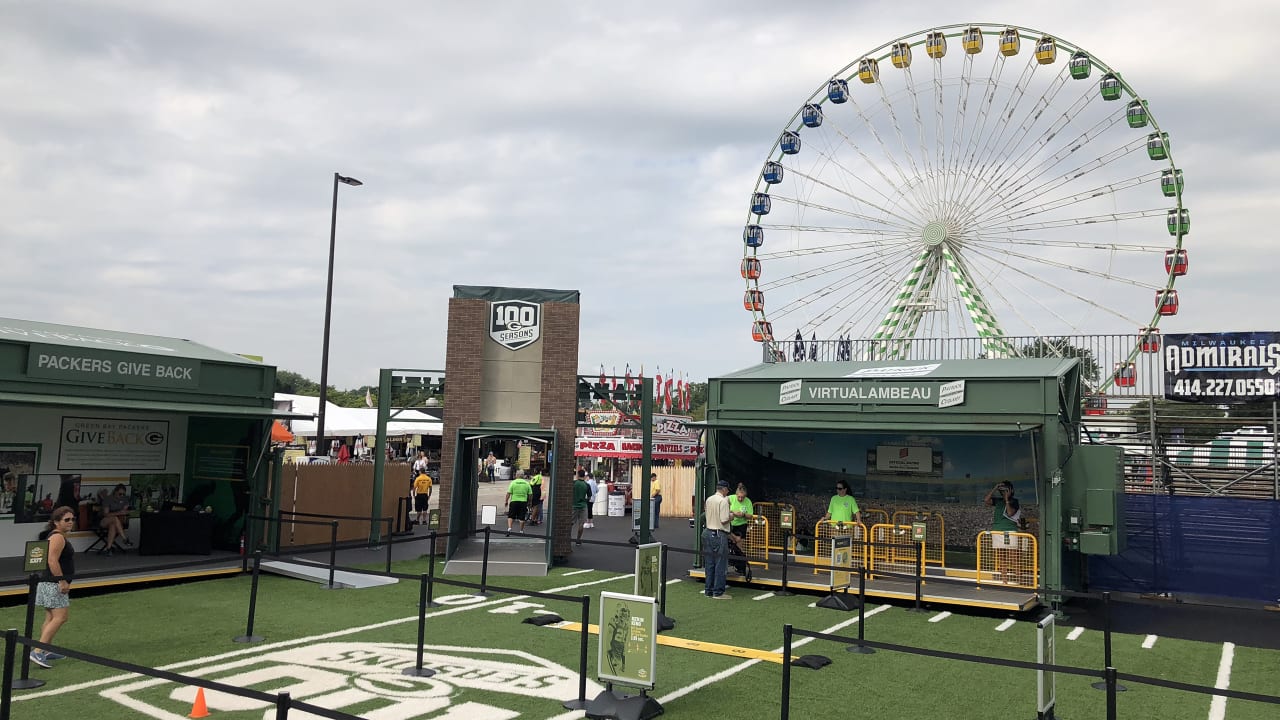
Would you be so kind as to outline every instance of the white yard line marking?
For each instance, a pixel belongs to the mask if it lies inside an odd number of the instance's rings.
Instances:
[[[562,573],[562,576],[565,577],[583,574],[588,573],[594,571],[591,569],[581,569],[583,570],[578,570]]]
[[[266,644],[240,650],[175,663],[157,668],[163,670],[178,671],[189,666],[196,666],[246,655],[257,654],[267,650],[276,650],[398,625],[418,622],[417,613],[412,616],[292,640]],[[42,692],[13,697],[14,701],[22,701],[54,695],[63,694],[144,677],[133,673],[125,673],[111,677],[53,689]],[[450,607],[428,612],[427,617],[445,616],[464,611],[491,607],[531,597],[526,595],[514,595],[503,599]],[[549,593],[562,592],[616,581],[634,577],[633,572],[613,577],[568,585],[542,591]]]
[[[674,578],[667,581],[666,584],[669,585],[675,584],[681,582],[681,578]]]
[[[1067,640],[1075,640],[1080,637],[1084,633],[1085,628],[1080,626],[1076,626],[1066,637]]]
[[[755,600],[761,600],[773,597],[775,593],[771,592],[767,592],[750,599]]]
[[[944,611],[939,613],[933,617],[929,619],[929,623],[936,623],[941,621],[951,616],[951,613],[948,611]]]
[[[812,608],[816,608],[817,606],[816,601],[815,603],[811,603],[806,607]]]
[[[1229,689],[1231,669],[1233,662],[1235,644],[1228,642],[1223,644],[1222,654],[1214,687],[1218,689]],[[1220,696],[1212,696],[1210,711],[1208,716],[1209,720],[1224,720],[1227,698]]]
[[[1007,619],[1002,623],[994,629],[999,632],[1003,632],[1012,627],[1017,623],[1014,619]]]
[[[1152,634],[1154,635],[1147,635],[1144,640],[1141,647],[1144,649],[1151,649],[1155,644],[1159,636]]]

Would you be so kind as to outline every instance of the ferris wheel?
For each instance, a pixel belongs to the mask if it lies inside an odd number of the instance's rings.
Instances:
[[[1036,29],[1001,25],[954,25],[923,31],[882,45],[840,70],[799,107],[776,140],[751,195],[740,271],[746,285],[743,304],[753,315],[752,337],[758,341],[801,339],[866,341],[863,359],[902,358],[913,339],[974,337],[982,357],[1019,355],[1017,339],[1112,333],[1133,334],[1132,358],[1164,317],[1178,313],[1175,280],[1186,273],[1190,214],[1182,204],[1183,175],[1173,162],[1169,141],[1147,103],[1119,74],[1085,50]]]

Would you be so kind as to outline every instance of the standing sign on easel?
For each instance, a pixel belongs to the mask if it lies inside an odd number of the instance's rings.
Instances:
[[[654,688],[657,628],[657,605],[653,597],[602,592],[600,596],[599,637],[597,677],[601,680],[646,689]]]
[[[847,569],[852,567],[852,536],[844,535],[832,538],[831,556],[832,560],[831,583],[832,587],[844,587],[849,585],[851,581],[851,572]]]
[[[659,601],[662,581],[662,543],[650,543],[637,546],[636,551],[634,581],[634,594]]]

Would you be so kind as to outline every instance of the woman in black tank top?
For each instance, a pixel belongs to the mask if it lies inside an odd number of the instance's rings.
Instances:
[[[37,588],[36,604],[45,608],[46,614],[41,630],[40,639],[41,643],[52,644],[55,635],[68,618],[70,584],[74,575],[74,549],[66,536],[75,526],[75,513],[71,507],[62,506],[55,509],[45,530],[41,532],[40,537],[49,541],[47,569],[42,572]],[[55,658],[52,653],[34,648],[31,652],[31,660],[42,667],[50,668]]]

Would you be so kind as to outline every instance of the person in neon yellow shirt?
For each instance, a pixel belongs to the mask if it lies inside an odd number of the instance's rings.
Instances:
[[[520,470],[509,484],[505,501],[508,505],[507,522],[507,536],[511,531],[514,520],[519,520],[521,534],[525,531],[526,518],[528,510],[528,500],[532,493],[532,488],[524,475],[524,471]]]
[[[836,486],[836,495],[830,500],[828,510],[824,519],[831,522],[840,523],[856,522],[861,524],[860,510],[856,501],[848,491],[847,482],[839,481]]]
[[[744,483],[738,483],[735,494],[729,497],[731,519],[730,524],[731,555],[735,556],[733,563],[734,568],[748,582],[752,580],[752,572],[745,556],[744,546],[753,513],[753,504],[747,496],[747,490]]]

